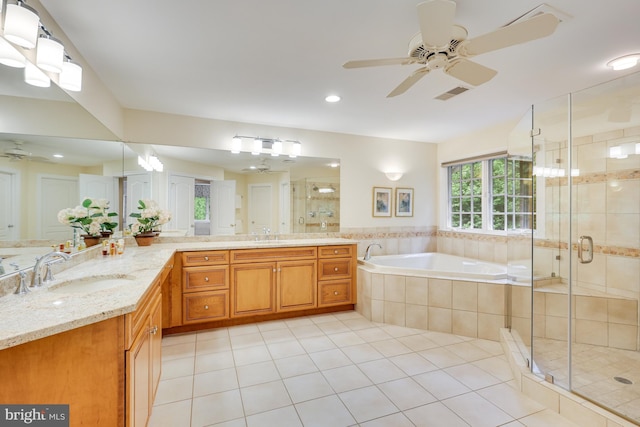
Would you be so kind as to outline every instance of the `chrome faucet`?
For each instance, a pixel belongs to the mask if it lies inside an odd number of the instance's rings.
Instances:
[[[41,271],[42,267],[42,264],[48,261],[52,258],[57,257],[62,258],[66,261],[70,260],[71,256],[63,252],[56,251],[52,251],[38,258],[35,265],[33,269],[33,274],[31,287],[40,287],[43,283]],[[48,265],[49,273],[52,266]],[[48,275],[51,280],[53,279],[52,275]]]
[[[378,248],[382,249],[382,247],[381,245],[377,243],[369,244],[365,251],[365,254],[363,258],[365,261],[369,260],[371,256],[371,249],[373,246],[377,246]]]
[[[263,228],[263,233],[265,237],[265,240],[270,240],[270,232],[271,232],[270,228],[264,227]]]

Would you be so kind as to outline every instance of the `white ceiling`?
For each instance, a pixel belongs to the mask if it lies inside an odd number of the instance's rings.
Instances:
[[[390,99],[385,96],[420,65],[392,66],[344,70],[341,65],[348,60],[407,56],[407,42],[419,30],[415,6],[420,0],[244,0],[109,0],[40,0],[123,107],[235,121],[427,142],[440,142],[500,122],[521,117],[532,104],[616,78],[621,75],[604,66],[611,58],[640,51],[640,0],[550,0],[546,3],[570,16],[547,38],[474,57],[474,61],[499,71],[496,78],[446,102],[432,99],[462,83],[438,71],[432,72],[403,95]],[[538,0],[457,0],[456,23],[467,28],[470,38],[495,30],[541,4]],[[342,96],[341,103],[325,104],[324,97],[332,92]]]

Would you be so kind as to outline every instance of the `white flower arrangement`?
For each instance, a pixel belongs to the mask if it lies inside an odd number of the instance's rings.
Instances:
[[[116,227],[118,223],[112,220],[118,215],[113,212],[107,212],[109,208],[109,201],[105,199],[96,199],[85,197],[81,205],[71,208],[66,208],[59,211],[57,217],[58,221],[62,224],[67,225],[81,230],[89,236],[95,236],[99,235],[101,231],[111,231]]]
[[[134,236],[140,234],[158,231],[161,226],[171,220],[171,212],[159,208],[158,204],[155,201],[147,199],[143,199],[138,201],[138,208],[140,212],[133,212],[129,216],[137,219],[136,223],[131,224],[131,231]]]

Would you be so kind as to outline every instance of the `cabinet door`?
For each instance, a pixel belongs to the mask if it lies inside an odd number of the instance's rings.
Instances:
[[[277,290],[277,297],[278,311],[296,310],[307,309],[316,307],[316,269],[317,265],[315,260],[308,260],[306,261],[284,261],[277,264],[278,281]]]
[[[231,266],[231,291],[232,317],[236,317],[275,312],[276,307],[275,300],[276,263],[271,262],[267,263],[236,264]]]
[[[153,403],[161,375],[161,360],[162,338],[162,312],[161,297],[156,303],[155,307],[152,309],[150,318],[151,322],[150,336],[151,344],[150,343],[151,351],[151,395],[149,413],[151,412],[151,407]]]
[[[150,362],[151,348],[150,335],[147,328],[143,328],[135,338],[129,351],[127,351],[127,400],[127,427],[137,427],[146,426],[150,411],[151,400],[150,389]]]

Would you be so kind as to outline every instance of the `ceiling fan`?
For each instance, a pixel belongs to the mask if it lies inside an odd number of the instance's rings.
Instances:
[[[272,172],[271,167],[267,162],[267,158],[262,158],[258,164],[256,165],[251,165],[250,167],[241,169],[244,172],[251,172],[264,174],[266,173],[279,172],[283,172],[281,171],[273,171]]]
[[[14,146],[9,148],[5,149],[0,156],[1,157],[9,158],[9,161],[14,162],[24,160],[47,162],[51,161],[44,157],[36,157],[30,152],[23,149],[23,141],[13,141]]]
[[[475,87],[491,80],[498,72],[468,59],[474,56],[548,36],[554,32],[559,22],[558,18],[550,13],[542,13],[528,19],[505,26],[494,31],[471,39],[467,39],[467,29],[453,23],[457,4],[451,0],[428,0],[417,5],[420,30],[410,41],[408,57],[349,61],[342,65],[345,69],[389,65],[423,64],[425,66],[416,70],[386,96],[393,97],[404,93],[432,70],[441,69],[447,74]]]

